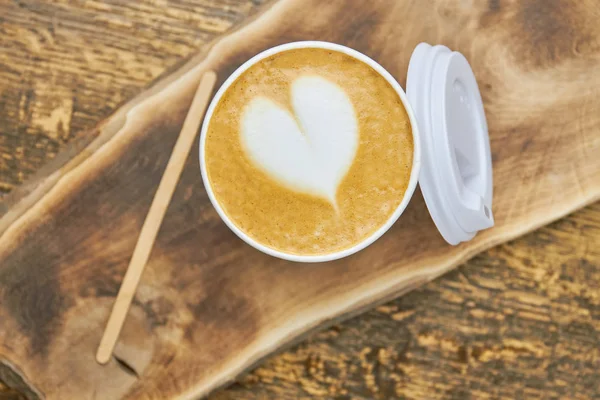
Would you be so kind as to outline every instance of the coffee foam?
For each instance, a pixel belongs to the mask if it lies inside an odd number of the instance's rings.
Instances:
[[[300,76],[291,84],[291,101],[293,113],[283,108],[264,96],[258,96],[252,99],[244,110],[241,122],[241,138],[249,157],[270,176],[291,189],[325,197],[337,210],[336,195],[337,187],[353,162],[358,144],[358,124],[351,101],[344,91],[337,85],[320,76]]]
[[[410,178],[413,159],[413,140],[409,118],[397,93],[386,80],[369,66],[345,54],[330,50],[309,48],[284,51],[259,61],[241,74],[226,90],[215,107],[205,137],[205,171],[216,200],[231,222],[251,238],[268,247],[290,254],[313,255],[327,254],[349,248],[365,239],[383,225],[402,201]],[[334,203],[329,195],[315,194],[314,190],[299,189],[284,183],[256,161],[249,153],[243,131],[244,119],[251,104],[256,100],[268,102],[268,108],[275,106],[293,118],[297,129],[306,130],[294,103],[295,86],[308,78],[321,79],[338,88],[350,101],[357,126],[357,145],[350,165],[338,182]]]

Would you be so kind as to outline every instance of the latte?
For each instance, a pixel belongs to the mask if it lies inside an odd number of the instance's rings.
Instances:
[[[298,48],[280,52],[259,61],[243,72],[224,92],[215,106],[205,134],[204,168],[215,199],[232,224],[256,242],[283,253],[299,255],[324,255],[347,249],[363,241],[385,224],[403,200],[411,176],[414,147],[410,121],[399,95],[386,79],[366,63],[342,52],[320,48]]]

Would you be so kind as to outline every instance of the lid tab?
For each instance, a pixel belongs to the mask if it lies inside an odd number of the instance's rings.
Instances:
[[[445,240],[453,246],[472,239],[478,231],[492,227],[494,223],[492,212],[492,190],[493,186],[491,157],[488,130],[481,96],[472,69],[464,56],[445,47],[421,43],[415,48],[409,64],[407,83],[407,96],[417,119],[422,145],[422,166],[419,178],[420,187],[433,220]]]

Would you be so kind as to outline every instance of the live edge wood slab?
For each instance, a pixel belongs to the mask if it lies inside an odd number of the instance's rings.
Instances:
[[[269,4],[261,15],[243,27],[215,42],[209,51],[195,57],[123,107],[98,127],[95,141],[61,156],[14,196],[9,209],[0,220],[0,376],[34,398],[198,397],[229,381],[258,360],[308,332],[406,292],[434,278],[486,248],[536,228],[600,197],[600,80],[597,13],[595,2],[568,2],[546,14],[521,4],[442,2],[336,2],[326,5],[317,2],[291,0]],[[197,156],[190,156],[157,241],[111,363],[103,367],[94,362],[94,352],[154,192],[203,71],[214,68],[222,81],[241,63],[263,49],[283,42],[316,38],[346,44],[376,59],[404,85],[409,55],[419,41],[444,44],[465,54],[472,64],[481,88],[491,133],[495,186],[494,210],[497,226],[466,245],[450,248],[440,238],[418,193],[395,227],[369,249],[339,262],[317,265],[294,265],[262,255],[240,242],[218,219],[201,185]]]

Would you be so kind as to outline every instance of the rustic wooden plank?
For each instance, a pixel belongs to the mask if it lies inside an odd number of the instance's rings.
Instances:
[[[595,127],[588,117],[588,112],[592,112],[595,110],[595,106],[592,102],[591,106],[591,110],[589,110],[585,111],[585,107],[583,107],[583,115],[578,116],[585,122],[590,125],[583,126],[585,127],[580,127],[576,130],[578,134],[580,129],[590,129],[591,127]],[[457,11],[452,8],[453,7],[449,7],[445,9],[444,7],[440,7],[441,9],[441,14],[448,14],[449,12],[450,16],[446,15],[444,16],[448,17],[451,21],[453,17],[454,18],[460,17],[460,15],[452,15],[453,10],[455,12]],[[546,18],[551,18],[557,14],[552,14],[552,8],[548,9],[547,7],[546,10],[542,4],[540,14],[544,17],[541,19]],[[542,52],[547,50],[549,55],[553,55],[551,56],[554,57],[554,50],[546,48],[551,45],[554,45],[554,43],[545,43],[545,47],[542,46]],[[526,122],[525,123],[525,128],[533,129],[533,125],[529,125],[526,123],[532,123],[533,121],[515,121],[516,125],[523,129],[523,126],[519,125],[519,122],[522,123]],[[530,170],[529,172],[532,176],[531,177],[527,176],[519,176],[519,179],[528,178],[532,179],[534,175],[535,177],[535,171]],[[585,190],[589,190],[589,188],[585,182],[581,188],[583,192],[582,192],[585,196]],[[510,16],[511,15],[511,11],[515,11],[513,10],[508,9],[503,11],[505,12],[503,19],[506,15]],[[589,59],[593,59],[593,58],[594,53],[590,53],[588,54],[584,54],[584,57],[581,58],[585,61],[586,60],[585,56],[592,57],[592,58]],[[552,102],[547,102],[549,103],[545,105],[550,109],[552,109],[552,106],[558,106],[561,104],[555,105],[557,104],[549,104]],[[536,161],[532,161],[532,165],[529,166],[530,169],[532,169],[534,164],[538,167],[539,167],[539,160],[537,164],[536,165]],[[506,107],[511,105],[509,104],[500,104],[501,109],[503,106],[506,113]],[[567,71],[569,67],[573,67],[573,65],[567,65],[566,67],[559,62],[560,66],[564,67],[562,68],[568,68],[566,69]],[[558,122],[562,122],[563,124],[568,125],[569,121],[570,120],[563,121],[559,119]],[[592,87],[588,89],[591,92],[595,91],[598,88],[595,88],[592,84]],[[542,131],[546,128],[547,128],[547,125],[541,125],[540,127]],[[533,60],[535,65],[541,60],[537,59],[534,59],[536,60]],[[524,143],[525,147],[527,147],[531,145],[531,143]],[[543,68],[539,68],[542,70],[546,67],[548,67],[547,65],[543,65],[543,62],[541,67],[545,67]],[[583,71],[585,72],[585,64],[581,65]],[[594,137],[592,137],[592,140],[591,145],[593,146],[596,142],[593,141]],[[489,91],[492,91],[493,87],[490,87],[486,89]],[[582,9],[584,9],[586,5],[586,4],[581,5]],[[548,15],[544,15],[545,11],[550,13]],[[455,39],[460,42],[460,36]],[[583,135],[583,139],[585,140],[587,136]],[[506,155],[508,153],[508,149],[507,151],[502,155]],[[360,49],[367,52],[368,53],[369,52],[359,47],[359,49]],[[576,174],[576,178],[580,178],[578,174]],[[580,121],[579,117],[575,122]],[[491,8],[495,10],[495,6]],[[577,63],[575,63],[575,67],[577,67]],[[589,103],[586,107],[590,107]],[[563,77],[559,75],[558,78],[559,78]],[[594,94],[592,93],[588,93],[589,95]],[[581,111],[581,108],[576,110]],[[538,8],[538,12],[540,10],[539,6]],[[541,29],[539,26],[537,29]],[[556,66],[553,63],[552,66]],[[495,104],[495,106],[498,106],[498,104]],[[546,143],[540,143],[543,144],[548,144]],[[507,19],[510,21],[509,17]],[[527,175],[527,172],[524,174]],[[486,19],[484,18],[482,17],[482,19]],[[514,93],[512,93],[513,95],[514,97]],[[576,60],[579,61],[579,59]],[[561,82],[560,79],[559,82]],[[527,165],[524,166],[527,167]],[[376,14],[375,17],[377,16]],[[359,46],[354,46],[357,47]],[[237,60],[240,61],[242,60]],[[509,132],[504,132],[507,133]],[[540,146],[543,147],[545,146]],[[568,193],[567,196],[568,198]]]

